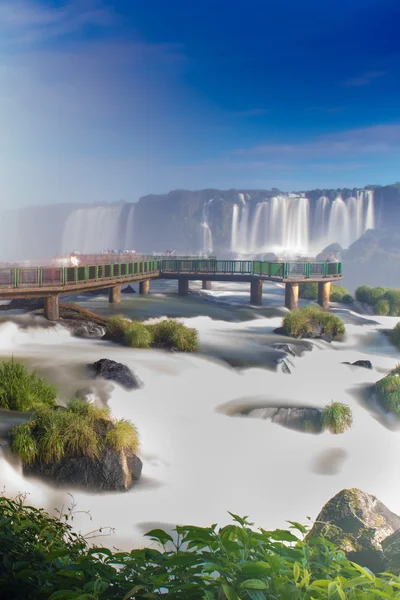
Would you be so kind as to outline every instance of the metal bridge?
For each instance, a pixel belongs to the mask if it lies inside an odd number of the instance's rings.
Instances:
[[[262,283],[266,280],[285,283],[285,306],[292,310],[297,308],[299,283],[303,281],[318,282],[318,301],[325,308],[329,307],[330,282],[342,279],[342,264],[337,262],[275,262],[182,258],[174,258],[150,257],[123,263],[118,255],[119,262],[88,264],[72,267],[61,267],[49,266],[0,268],[0,299],[27,298],[45,298],[45,315],[50,321],[59,319],[58,296],[68,294],[109,288],[109,302],[120,302],[121,285],[138,281],[140,294],[149,294],[151,279],[177,279],[179,295],[188,295],[190,279],[203,281],[203,289],[210,289],[211,281],[250,282],[250,303],[260,305],[262,301]]]

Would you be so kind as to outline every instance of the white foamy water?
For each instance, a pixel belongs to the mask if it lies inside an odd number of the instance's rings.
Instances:
[[[263,368],[233,369],[221,360],[213,360],[201,355],[127,349],[98,340],[91,341],[74,338],[63,328],[20,330],[13,322],[0,325],[0,355],[26,358],[34,366],[69,375],[69,369],[103,358],[109,358],[127,364],[145,384],[141,390],[126,391],[115,384],[109,403],[114,417],[132,419],[141,434],[143,473],[141,483],[127,493],[88,494],[78,490],[60,490],[37,480],[23,477],[20,465],[0,457],[0,488],[5,485],[7,495],[28,491],[30,503],[51,510],[69,502],[68,491],[72,492],[79,511],[90,510],[92,522],[84,515],[76,515],[73,525],[84,532],[103,526],[115,526],[115,535],[100,541],[106,545],[127,548],[144,544],[142,534],[153,527],[189,523],[205,526],[215,522],[222,524],[231,521],[227,511],[249,516],[259,526],[266,528],[284,527],[287,519],[305,522],[307,516],[315,518],[323,504],[344,487],[358,487],[375,495],[393,511],[400,514],[400,484],[396,476],[400,451],[400,432],[385,427],[357,398],[364,385],[374,383],[399,362],[399,353],[389,345],[381,330],[395,325],[396,318],[374,317],[375,323],[345,310],[352,324],[348,325],[346,342],[329,344],[317,341],[313,351],[290,359],[292,373],[288,375]],[[333,400],[347,403],[352,407],[354,423],[350,431],[337,436],[331,434],[311,435],[289,430],[265,420],[227,416],[225,412],[236,405],[251,404],[323,406]],[[266,343],[263,336],[281,324],[281,317],[264,318],[238,323],[198,316],[184,319],[185,324],[198,328],[201,346],[240,346],[243,340],[256,349]],[[341,461],[331,474],[322,474],[317,467],[332,450],[332,456],[340,454]],[[371,359],[374,369],[370,370],[340,364],[364,358]]]

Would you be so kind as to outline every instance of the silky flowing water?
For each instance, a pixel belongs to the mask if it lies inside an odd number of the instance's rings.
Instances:
[[[400,485],[397,474],[400,451],[400,434],[395,423],[386,421],[368,400],[368,388],[399,362],[400,353],[389,344],[382,330],[395,326],[396,318],[362,316],[345,309],[337,310],[347,326],[346,341],[339,343],[312,342],[312,350],[303,342],[277,336],[271,332],[282,323],[283,288],[273,284],[264,285],[264,307],[248,307],[249,284],[213,285],[213,292],[201,292],[197,284],[191,285],[194,292],[187,298],[178,298],[172,282],[151,284],[154,293],[147,297],[126,294],[120,306],[109,305],[105,296],[79,300],[85,306],[102,314],[123,313],[133,318],[181,317],[185,324],[199,329],[201,353],[194,354],[128,349],[104,341],[73,338],[62,326],[44,328],[29,317],[19,317],[24,327],[9,321],[0,323],[0,356],[21,358],[58,385],[61,401],[65,401],[79,389],[94,385],[103,401],[107,401],[115,418],[130,418],[140,431],[143,472],[141,481],[130,492],[93,494],[74,489],[61,489],[34,478],[24,478],[19,462],[2,446],[0,461],[0,485],[10,497],[20,492],[29,494],[27,502],[50,511],[70,504],[72,493],[77,511],[90,511],[91,521],[86,513],[75,514],[73,526],[84,533],[100,527],[112,526],[116,530],[109,538],[99,538],[98,542],[126,549],[144,544],[143,534],[155,526],[169,527],[184,523],[205,526],[214,523],[225,524],[231,520],[227,511],[249,516],[258,525],[267,528],[284,527],[287,519],[307,523],[307,517],[315,518],[323,504],[344,487],[357,487],[375,495],[393,511],[400,514]],[[352,428],[342,435],[299,433],[262,419],[230,416],[237,406],[323,406],[333,400],[351,405],[354,422]],[[130,391],[101,380],[90,380],[84,366],[101,358],[108,358],[127,364],[143,382],[143,389]],[[281,368],[282,352],[271,346],[276,343],[290,343],[296,356],[285,357],[292,374],[284,373]],[[372,370],[341,364],[369,358],[374,366]]]

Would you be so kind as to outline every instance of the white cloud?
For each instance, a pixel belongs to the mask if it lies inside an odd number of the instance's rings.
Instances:
[[[370,71],[355,77],[347,80],[343,82],[345,86],[352,87],[362,87],[370,84],[375,79],[383,76],[387,73],[384,71]]]

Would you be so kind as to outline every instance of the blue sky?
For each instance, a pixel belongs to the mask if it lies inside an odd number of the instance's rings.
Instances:
[[[400,5],[396,0],[302,0],[204,0],[197,2],[178,0],[71,0],[0,0],[0,184],[2,207],[42,203],[134,200],[145,193],[159,193],[178,188],[279,188],[285,191],[391,183],[400,180],[400,39],[398,32]]]

